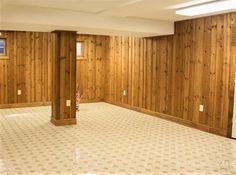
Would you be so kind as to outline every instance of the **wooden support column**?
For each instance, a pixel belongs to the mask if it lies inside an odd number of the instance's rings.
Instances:
[[[51,122],[56,126],[76,124],[76,32],[66,31],[53,31],[53,49],[52,62],[53,66],[52,75],[52,81],[53,85],[52,94],[52,111]]]

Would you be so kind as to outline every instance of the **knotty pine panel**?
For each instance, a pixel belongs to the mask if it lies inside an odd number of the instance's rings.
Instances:
[[[37,104],[51,101],[51,33],[34,32],[2,31],[2,38],[7,38],[8,59],[0,59],[0,105],[23,103],[37,103]],[[21,90],[22,95],[18,96],[17,94],[17,90]]]
[[[2,31],[2,37],[7,39],[8,55],[9,59],[0,59],[0,104],[4,107],[11,104],[15,106],[20,103],[25,105],[34,103],[38,105],[40,103],[44,104],[51,101],[52,79],[52,67],[51,63],[52,51],[52,37],[51,33],[31,32]],[[85,44],[84,53],[84,60],[77,60],[77,65],[76,80],[82,95],[86,90],[90,91],[84,96],[83,101],[86,102],[101,101],[104,99],[105,75],[105,60],[108,52],[107,48],[109,41],[109,37],[104,36],[86,35],[78,35],[78,40],[83,40]],[[18,97],[17,92],[18,89],[22,91],[22,95]]]
[[[79,88],[81,96],[83,94],[82,102],[91,102],[102,101],[104,100],[105,86],[105,61],[107,56],[107,52],[108,52],[107,48],[109,41],[109,37],[105,36],[89,35],[78,35],[77,37],[77,41],[83,41],[84,43],[84,55],[82,59],[77,59],[77,66],[76,77],[77,85]]]
[[[171,109],[172,66],[171,67],[173,56],[173,36],[153,38],[144,38],[122,37],[111,36],[110,38],[109,51],[110,49],[109,55],[106,61],[106,71],[107,75],[106,84],[106,101],[122,103],[137,107],[143,108],[164,113],[170,113]],[[125,97],[123,94],[124,90],[128,93]]]
[[[173,69],[175,80],[173,88],[173,94],[177,94],[172,97],[173,103],[173,109],[170,114],[178,117],[182,117],[185,120],[189,120],[196,124],[207,126],[223,135],[227,135],[227,131],[231,124],[232,112],[234,88],[235,56],[235,47],[233,47],[233,40],[232,36],[233,32],[232,28],[235,24],[236,14],[232,13],[233,14],[228,14],[209,17],[192,20],[177,22],[175,26],[175,40],[174,38],[175,51],[174,60],[176,60],[173,65],[175,69]],[[199,112],[199,106],[200,104],[204,105],[204,112]]]

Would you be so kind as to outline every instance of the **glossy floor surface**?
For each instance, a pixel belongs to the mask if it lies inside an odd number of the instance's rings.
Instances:
[[[50,118],[50,107],[16,108],[18,109],[0,109],[0,135],[1,139],[0,156],[0,175],[27,174],[31,175],[58,174],[115,175],[160,175],[164,174],[173,175],[232,175],[236,175],[236,141],[200,131],[154,117],[108,104],[104,103],[94,103],[92,104],[81,104],[81,110],[77,115],[78,124],[73,126],[56,127],[49,122]]]

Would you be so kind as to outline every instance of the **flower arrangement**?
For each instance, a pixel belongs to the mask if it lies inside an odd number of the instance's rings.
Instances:
[[[76,110],[79,111],[79,106],[80,108],[79,104],[82,99],[89,91],[89,89],[85,90],[82,94],[81,96],[79,89],[79,87],[77,84],[76,93]]]
[[[79,111],[80,95],[80,94],[78,86],[77,85],[76,92],[76,110]]]

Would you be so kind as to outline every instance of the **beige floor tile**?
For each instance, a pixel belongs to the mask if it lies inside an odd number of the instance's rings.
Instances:
[[[94,103],[90,104],[81,104],[81,110],[77,115],[78,124],[73,126],[68,126],[56,127],[50,123],[50,107],[19,108],[15,109],[0,109],[0,135],[1,139],[0,152],[0,175],[15,175],[22,174],[27,175],[70,175],[74,174],[93,175],[166,175],[232,175],[236,174],[236,141],[200,131],[157,118],[133,111],[104,103]]]

